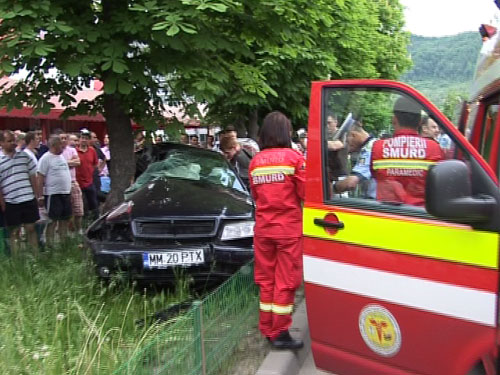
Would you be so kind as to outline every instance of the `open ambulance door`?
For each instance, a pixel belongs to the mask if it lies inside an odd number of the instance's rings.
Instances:
[[[307,177],[306,201],[304,208],[304,272],[307,310],[314,360],[318,368],[337,374],[371,375],[376,374],[433,374],[440,375],[496,373],[498,282],[498,261],[500,218],[500,196],[497,178],[489,165],[476,150],[436,107],[411,87],[400,83],[382,80],[344,80],[312,83],[308,132]],[[346,166],[345,176],[359,173],[359,166],[370,164],[365,153],[342,155],[331,147],[336,140],[347,144],[348,124],[358,122],[376,138],[390,138],[393,131],[393,106],[401,96],[417,103],[422,107],[422,113],[435,121],[441,130],[439,138],[445,161],[420,165],[426,176],[425,205],[412,205],[399,202],[382,202],[374,193],[373,180],[363,179],[354,190],[343,193],[334,192],[333,183],[344,178],[338,166]],[[392,155],[390,173],[402,175],[414,173],[404,167],[405,160],[397,160],[397,155]],[[330,126],[334,121],[342,131],[335,133]],[[401,194],[424,194],[402,190]]]

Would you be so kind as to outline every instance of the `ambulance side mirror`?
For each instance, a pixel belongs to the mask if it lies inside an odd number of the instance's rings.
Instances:
[[[496,201],[493,197],[485,195],[477,196],[472,197],[471,179],[469,170],[467,166],[464,162],[457,160],[447,160],[431,166],[428,172],[426,183],[426,208],[429,213],[437,217],[461,223],[476,223],[489,221],[497,207]]]

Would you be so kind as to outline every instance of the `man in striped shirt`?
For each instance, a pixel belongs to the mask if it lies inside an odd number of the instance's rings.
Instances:
[[[28,242],[36,253],[38,249],[38,243],[34,223],[39,219],[37,199],[34,197],[37,191],[36,186],[36,165],[26,152],[16,150],[15,136],[10,130],[0,131],[0,144],[4,153],[0,157],[0,207],[4,213],[5,223],[9,231],[11,244],[11,250],[13,255],[17,255],[20,229],[21,225],[25,226]]]

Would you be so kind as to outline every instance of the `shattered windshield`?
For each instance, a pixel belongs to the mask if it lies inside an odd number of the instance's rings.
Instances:
[[[179,178],[197,181],[202,181],[238,190],[244,192],[245,190],[241,183],[222,156],[218,154],[194,152],[189,149],[171,149],[166,154],[162,160],[151,163],[147,168],[125,192],[125,198],[128,199],[134,192],[138,190],[146,183],[160,179]]]

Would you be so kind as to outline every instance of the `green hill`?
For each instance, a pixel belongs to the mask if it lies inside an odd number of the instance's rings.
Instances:
[[[478,54],[481,47],[481,38],[478,32],[465,32],[453,36],[439,37],[427,37],[412,35],[410,44],[408,49],[414,64],[412,69],[400,79],[416,88],[437,105],[441,107],[448,93],[452,91],[463,94],[468,94],[474,71]]]

